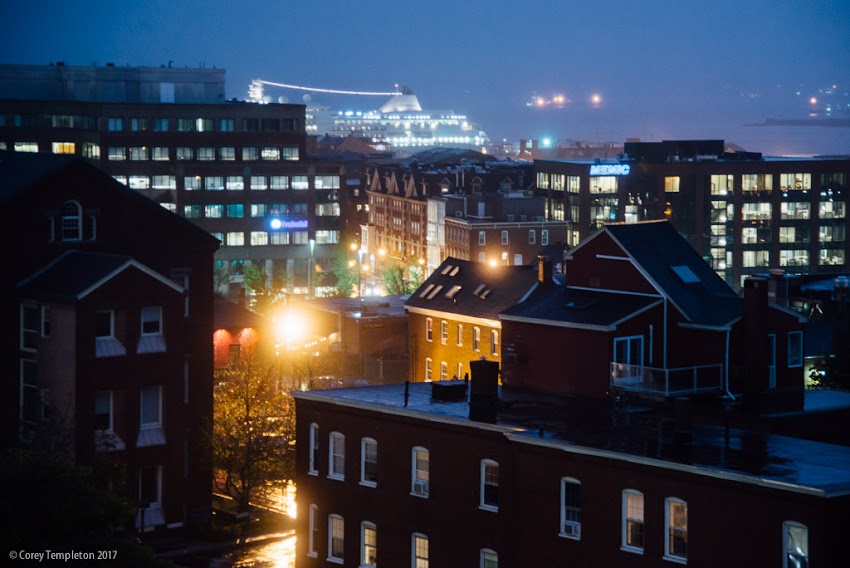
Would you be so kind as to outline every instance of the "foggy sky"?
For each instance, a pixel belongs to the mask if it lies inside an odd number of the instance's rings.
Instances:
[[[429,0],[425,1],[267,0],[157,0],[126,2],[91,0],[84,2],[4,1],[0,16],[6,24],[0,38],[0,62],[38,64],[63,61],[68,65],[105,65],[158,66],[173,61],[174,66],[226,68],[227,97],[245,98],[251,78],[340,89],[391,90],[395,83],[411,86],[425,108],[452,108],[481,123],[492,139],[549,136],[555,139],[620,140],[629,135],[650,139],[675,138],[718,138],[766,146],[747,149],[777,153],[850,152],[850,128],[789,129],[741,126],[773,117],[806,116],[809,98],[835,83],[839,89],[832,98],[849,104],[850,76],[850,1],[838,0],[812,2],[779,0],[647,1],[585,1]],[[563,93],[571,101],[562,111],[535,111],[525,106],[532,95]],[[268,94],[300,102],[301,93],[269,89]],[[374,109],[384,101],[379,98],[345,104]],[[596,92],[603,98],[599,108],[591,108],[589,97]]]

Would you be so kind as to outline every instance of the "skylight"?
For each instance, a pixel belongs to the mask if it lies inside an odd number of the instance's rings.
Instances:
[[[424,297],[433,289],[434,285],[435,284],[429,284],[419,295],[420,298]]]
[[[443,289],[443,285],[437,285],[434,289],[429,295],[428,293],[427,299],[432,299]]]
[[[695,284],[700,282],[700,280],[697,276],[688,266],[682,265],[671,266],[671,268],[673,271],[682,282],[686,284]]]
[[[454,267],[451,265],[446,265],[442,271],[441,272],[442,275],[444,275],[448,273]]]
[[[474,295],[479,295],[481,291],[485,288],[485,284],[482,284],[478,286],[473,292]]]
[[[459,266],[457,266],[451,271],[450,276],[452,276],[453,277],[457,275],[459,271]]]
[[[445,294],[446,298],[452,299],[457,293],[457,292],[461,290],[461,286],[459,285],[455,285]]]

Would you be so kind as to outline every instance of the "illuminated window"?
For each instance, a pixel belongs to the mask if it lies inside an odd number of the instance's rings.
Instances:
[[[444,346],[448,344],[448,322],[444,320],[441,323],[441,342]]]
[[[234,161],[236,158],[235,147],[222,147],[218,149],[219,153],[219,159],[226,161]]]
[[[242,153],[242,157],[243,161],[250,161],[257,160],[259,155],[258,147],[244,147]]]
[[[490,335],[490,350],[492,356],[498,356],[499,350],[499,332],[496,330],[491,330]]]
[[[665,184],[665,192],[670,193],[679,193],[680,180],[679,176],[669,176],[664,178]]]
[[[432,318],[428,317],[427,319],[426,317],[426,341],[432,341],[433,337],[433,322]]]
[[[306,176],[292,176],[291,185],[292,190],[306,190],[309,188],[308,177]]]
[[[683,560],[687,560],[687,503],[681,499],[670,497],[665,500],[665,558]]]
[[[72,142],[52,142],[52,152],[55,154],[75,154],[75,149],[76,145]]]
[[[440,365],[440,380],[443,381],[447,380],[448,365],[447,362],[443,361]]]
[[[250,246],[263,246],[268,245],[268,232],[262,231],[251,231],[250,234]]]
[[[206,176],[204,179],[204,188],[209,191],[220,191],[224,190],[224,176]]]
[[[477,327],[473,327],[472,349],[476,352],[480,350],[480,328],[476,326]]]
[[[126,149],[123,147],[108,147],[108,153],[107,151],[108,160],[113,161],[122,161],[126,159]]]
[[[412,452],[411,495],[427,498],[429,495],[429,473],[430,467],[429,450],[423,447],[413,447]]]
[[[432,379],[432,359],[430,358],[426,358],[425,361],[425,381],[429,383]]]
[[[377,530],[375,525],[365,520],[361,525],[361,561],[360,568],[371,568],[377,566]]]
[[[429,542],[428,537],[423,534],[417,533],[412,534],[411,553],[411,568],[429,568]]]
[[[225,244],[228,246],[244,246],[244,232],[239,231],[237,232],[227,232],[226,235]]]
[[[281,155],[280,148],[272,147],[263,147],[260,154],[262,160],[281,160]]]
[[[642,553],[644,548],[644,497],[642,493],[635,490],[628,489],[623,491],[622,496],[622,549],[629,551]]]
[[[215,160],[215,149],[211,147],[198,147],[196,154],[196,160],[208,161]]]
[[[192,160],[193,154],[192,148],[186,147],[176,147],[176,160]]]

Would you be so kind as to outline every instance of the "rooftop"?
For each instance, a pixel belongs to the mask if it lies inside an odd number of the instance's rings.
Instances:
[[[669,407],[630,406],[607,401],[546,395],[501,388],[502,403],[494,425],[470,420],[468,402],[431,401],[431,383],[410,383],[408,405],[404,405],[404,384],[397,384],[294,393],[297,398],[367,409],[372,411],[446,422],[468,427],[500,430],[516,441],[552,446],[567,452],[589,454],[662,468],[685,470],[697,474],[827,497],[850,493],[850,447],[840,446],[737,428],[730,429],[727,442],[723,425],[716,423],[694,423],[690,444],[674,440],[674,419]]]

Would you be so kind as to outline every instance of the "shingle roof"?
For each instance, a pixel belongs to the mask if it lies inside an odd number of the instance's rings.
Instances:
[[[178,291],[180,287],[156,272],[127,256],[101,253],[82,252],[71,250],[59,256],[46,266],[17,285],[20,292],[26,295],[48,299],[71,301],[77,300],[129,267],[134,267]]]
[[[658,298],[642,295],[573,289],[562,286],[538,288],[526,301],[505,310],[500,314],[500,319],[525,318],[550,322],[554,325],[564,324],[569,326],[584,327],[588,326],[608,328],[635,315],[653,305],[662,301]]]
[[[448,257],[405,303],[406,307],[432,310],[487,319],[497,320],[500,312],[518,303],[537,285],[537,268],[529,265],[519,266],[491,266],[487,264],[467,261]]]
[[[675,229],[667,220],[626,224],[608,224],[602,229],[610,234],[664,292],[689,320],[698,324],[717,326],[727,325],[740,317],[742,310],[742,300],[731,288],[703,259],[689,243]]]

